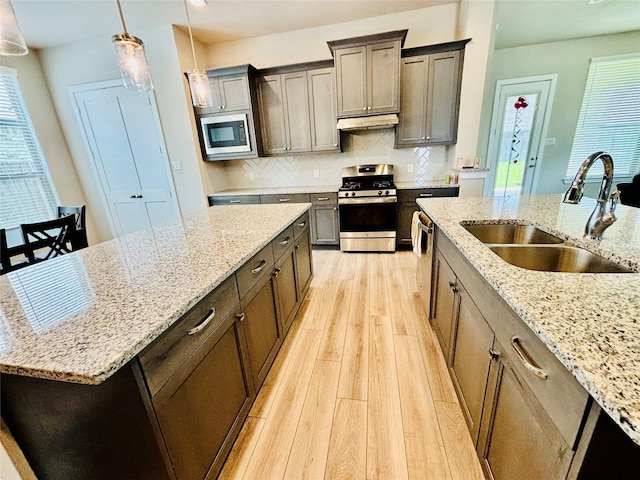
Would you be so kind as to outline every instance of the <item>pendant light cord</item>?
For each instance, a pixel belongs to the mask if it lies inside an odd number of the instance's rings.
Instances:
[[[121,6],[120,0],[116,0],[117,2],[118,9],[119,13],[123,28],[125,34],[128,35],[124,18]]]
[[[187,2],[186,0],[183,0],[184,5],[187,18],[190,40],[194,63],[194,67],[196,70],[198,69],[196,57],[194,44],[191,25],[189,11],[188,7]]]

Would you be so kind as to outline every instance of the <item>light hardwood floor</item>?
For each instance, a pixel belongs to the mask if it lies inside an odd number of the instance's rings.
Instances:
[[[390,254],[346,253],[324,250],[313,250],[314,276],[309,292],[264,384],[220,476],[224,479],[390,479],[479,480],[484,478],[435,337],[425,320],[426,316],[418,296],[415,281],[416,256],[407,251]]]

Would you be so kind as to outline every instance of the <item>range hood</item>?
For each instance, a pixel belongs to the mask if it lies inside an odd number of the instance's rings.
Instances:
[[[399,123],[397,114],[386,114],[385,115],[358,117],[339,119],[337,125],[337,129],[346,131],[353,130],[364,130],[373,129],[390,128]]]

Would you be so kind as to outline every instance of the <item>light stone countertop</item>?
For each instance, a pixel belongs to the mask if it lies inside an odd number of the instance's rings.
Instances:
[[[311,206],[308,202],[295,204],[219,206],[200,211],[155,227],[137,232],[0,276],[0,372],[86,384],[99,384],[133,358],[207,294],[220,284]]]
[[[506,263],[460,225],[460,221],[476,221],[483,224],[498,219],[512,219],[535,225],[548,232],[562,237],[571,243],[621,263],[636,272],[640,271],[640,209],[620,205],[616,211],[617,221],[605,231],[601,241],[583,240],[584,227],[595,205],[595,199],[585,198],[577,205],[563,204],[561,195],[518,196],[506,201],[499,197],[476,197],[418,200],[419,205],[506,302],[547,346],[587,391],[636,444],[640,444],[640,273],[617,273],[583,274],[526,270]]]

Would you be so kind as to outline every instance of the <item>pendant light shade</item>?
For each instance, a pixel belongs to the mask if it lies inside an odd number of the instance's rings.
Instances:
[[[117,0],[118,8],[124,31],[124,33],[113,35],[112,39],[116,52],[118,65],[125,88],[138,91],[148,91],[154,88],[142,40],[136,37],[131,35],[127,32],[121,7],[120,0]]]
[[[186,0],[183,0],[187,18],[189,34],[194,64],[194,68],[188,72],[188,78],[191,92],[192,102],[194,107],[208,107],[213,106],[213,101],[209,81],[207,74],[204,70],[198,69],[192,32],[189,12]]]
[[[0,55],[14,56],[25,55],[28,53],[27,45],[21,32],[10,0],[0,0]]]

